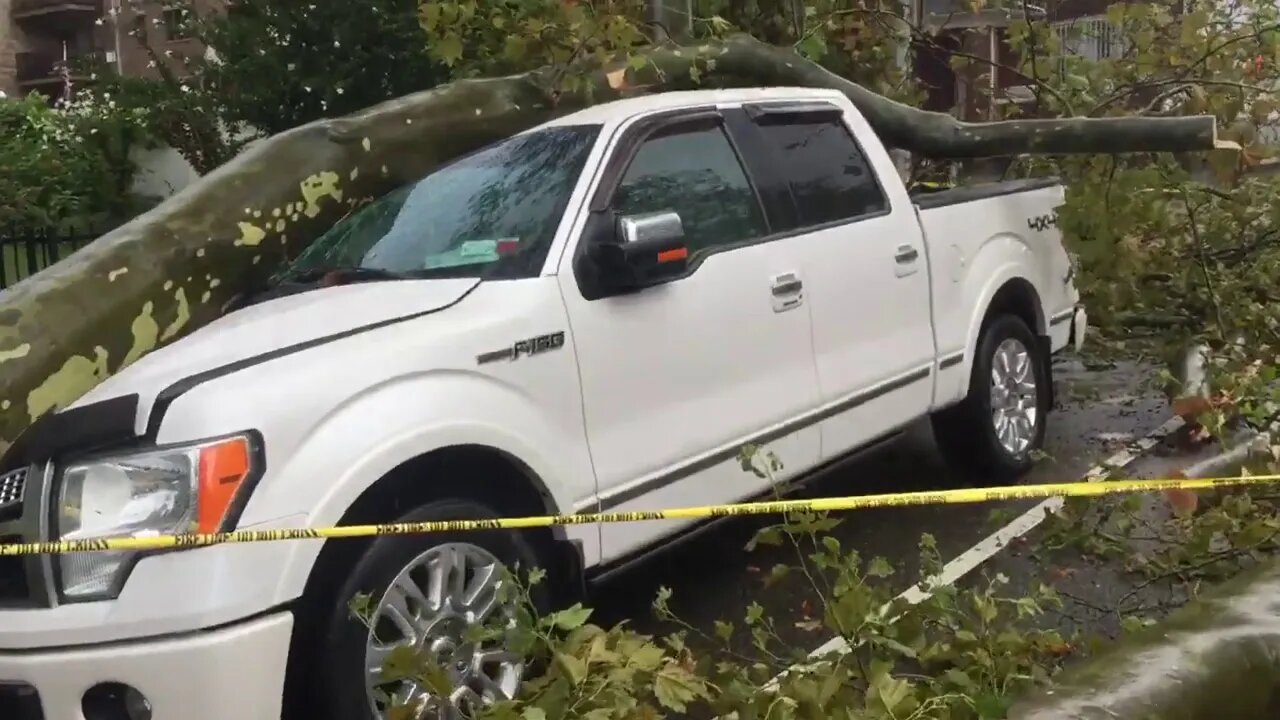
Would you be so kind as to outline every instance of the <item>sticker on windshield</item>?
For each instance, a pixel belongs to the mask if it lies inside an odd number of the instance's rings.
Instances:
[[[430,269],[484,263],[496,261],[510,244],[519,242],[519,238],[501,238],[497,239],[466,241],[449,251],[428,256],[425,260],[424,267]]]
[[[478,241],[467,241],[462,243],[458,249],[459,256],[467,258],[482,257],[488,259],[496,259],[497,255],[496,249],[498,240],[480,240]]]

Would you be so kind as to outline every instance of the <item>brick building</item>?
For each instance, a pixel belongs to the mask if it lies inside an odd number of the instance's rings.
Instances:
[[[137,23],[147,23],[149,44],[178,72],[184,71],[181,59],[205,51],[196,40],[184,37],[170,25],[154,25],[156,19],[174,19],[179,10],[166,6],[163,0],[135,4],[129,0],[0,0],[0,91],[12,97],[38,90],[53,98],[61,92],[63,81],[60,71],[61,61],[94,55],[117,68],[123,75],[146,76],[156,72],[143,45],[129,34]],[[196,11],[205,12],[221,7],[223,0],[195,0]]]

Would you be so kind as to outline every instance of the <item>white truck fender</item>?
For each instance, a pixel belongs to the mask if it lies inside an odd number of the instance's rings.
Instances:
[[[951,388],[939,388],[939,401],[958,401],[966,394],[978,344],[982,324],[996,294],[1010,281],[1021,280],[1029,284],[1035,295],[1036,327],[1030,328],[1037,334],[1043,333],[1046,321],[1031,251],[1022,239],[1010,234],[1001,234],[992,237],[981,247],[968,267],[963,282],[965,286],[962,297],[976,298],[970,305],[970,313],[967,323],[964,359],[961,364],[962,370],[954,375],[958,385]]]
[[[569,513],[578,499],[565,481],[595,483],[584,441],[567,447],[564,438],[582,438],[582,428],[560,428],[516,389],[478,375],[446,372],[425,374],[386,384],[358,396],[318,422],[290,455],[283,467],[268,470],[271,482],[262,483],[246,508],[245,519],[281,516],[277,509],[303,510],[304,527],[332,527],[366,490],[401,464],[438,449],[462,445],[483,446],[508,455],[540,481],[554,511]],[[300,595],[323,544],[311,542],[293,542],[280,573],[276,601],[284,602]],[[583,531],[584,552],[595,553],[599,544]],[[431,398],[431,403],[405,403],[405,396]],[[443,495],[446,479],[440,478]]]

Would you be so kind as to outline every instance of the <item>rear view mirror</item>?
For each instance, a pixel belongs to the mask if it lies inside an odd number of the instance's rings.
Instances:
[[[606,284],[616,290],[636,289],[663,282],[681,274],[687,266],[688,253],[682,220],[677,212],[658,212],[617,217],[613,241],[593,244],[590,254]]]
[[[638,243],[673,243],[683,247],[684,232],[682,220],[678,213],[669,211],[635,215],[622,216],[617,219],[618,237],[622,242],[631,245]]]

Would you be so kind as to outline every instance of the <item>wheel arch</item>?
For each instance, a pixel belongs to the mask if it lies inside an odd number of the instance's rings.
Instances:
[[[1040,295],[1032,283],[1024,276],[1016,275],[1005,280],[994,293],[986,305],[986,310],[978,327],[978,332],[974,334],[974,344],[983,327],[993,318],[1001,314],[1011,314],[1023,320],[1036,335],[1042,335],[1046,332],[1047,324]]]
[[[471,500],[490,509],[499,517],[511,517],[561,514],[556,499],[544,480],[530,466],[508,450],[480,443],[462,443],[438,447],[403,460],[365,488],[343,512],[338,525],[370,524],[387,521],[435,500]],[[301,594],[293,603],[294,627],[290,648],[304,648],[323,632],[330,605],[319,601],[332,599],[318,589],[324,582],[339,585],[344,570],[352,566],[375,538],[354,538],[325,543],[312,559]],[[585,590],[581,550],[568,538],[563,526],[526,529],[554,567],[547,568],[563,586],[552,588],[554,601],[561,602],[579,597]],[[308,686],[312,662],[288,663],[284,688],[285,698],[307,698],[313,689]],[[466,483],[421,482],[421,477],[435,473],[454,474],[461,472],[471,475]]]
[[[974,289],[964,292],[965,296],[973,298],[963,333],[963,353],[957,366],[948,370],[945,379],[941,380],[936,397],[937,407],[944,409],[962,400],[967,393],[982,332],[993,317],[1003,313],[1013,314],[1026,322],[1034,335],[1043,337],[1047,323],[1041,299],[1030,268],[1015,255],[1013,260],[993,266],[984,262],[984,267],[973,266],[968,281]]]
[[[561,514],[562,510],[546,481],[527,463],[514,453],[496,445],[477,442],[465,442],[439,446],[405,458],[375,479],[348,503],[336,523],[341,526],[386,522],[426,503],[446,499],[470,500],[483,505],[503,517],[514,517]],[[373,538],[360,538],[326,542],[310,561],[301,595],[307,597],[315,584],[358,557]],[[572,544],[563,526],[533,529],[529,531],[547,551],[559,555]],[[466,482],[423,482],[424,477],[457,478],[465,474]]]
[[[1039,354],[1048,383],[1049,406],[1053,407],[1056,401],[1056,393],[1052,377],[1050,351],[1051,342],[1048,334],[1048,319],[1045,313],[1041,295],[1026,273],[1016,266],[997,276],[988,286],[987,298],[974,309],[980,311],[971,322],[966,348],[965,377],[970,375],[977,360],[977,347],[986,328],[993,319],[1002,315],[1012,315],[1023,321],[1040,343]]]

